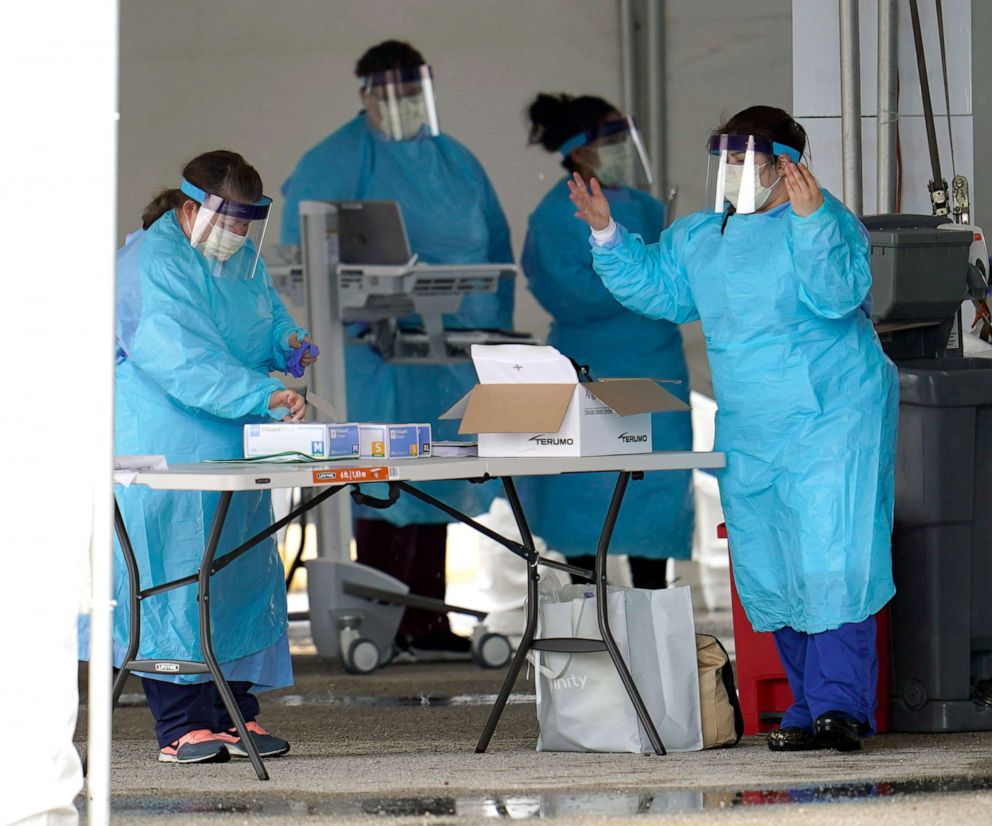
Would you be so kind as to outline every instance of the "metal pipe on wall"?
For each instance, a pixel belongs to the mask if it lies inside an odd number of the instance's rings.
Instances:
[[[859,19],[858,0],[839,0],[840,23],[841,83],[842,147],[843,171],[843,195],[846,206],[859,216],[863,213],[862,160]]]
[[[878,30],[877,53],[878,58],[877,117],[877,213],[882,214],[897,212],[897,143],[899,114],[898,109],[898,53],[897,48],[898,12],[896,0],[878,0]]]
[[[632,0],[619,0],[618,6],[620,29],[620,54],[623,114],[630,115],[634,113],[636,94],[634,75],[635,47]]]
[[[664,4],[663,0],[647,0],[647,41],[648,63],[647,67],[648,127],[648,153],[653,169],[653,182],[650,190],[655,197],[664,200],[667,182],[667,165],[665,131],[666,97],[665,93],[664,60],[665,41]]]

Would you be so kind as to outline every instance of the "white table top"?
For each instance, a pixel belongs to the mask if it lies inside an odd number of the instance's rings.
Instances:
[[[355,459],[331,462],[296,464],[262,463],[202,463],[172,466],[167,470],[137,471],[133,483],[164,490],[235,491],[340,485],[381,481],[403,481],[418,482],[489,477],[558,475],[564,473],[677,470],[722,468],[726,465],[725,454],[716,452],[655,452],[622,456],[535,458],[445,458],[435,457],[411,459]]]

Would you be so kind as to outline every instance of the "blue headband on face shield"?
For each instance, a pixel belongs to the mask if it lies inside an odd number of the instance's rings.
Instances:
[[[636,144],[641,143],[637,134],[636,123],[632,117],[623,117],[618,119],[604,122],[595,128],[572,136],[562,144],[558,151],[562,156],[566,157],[577,148],[595,143],[600,140],[620,135],[624,136],[633,135]]]
[[[801,159],[801,155],[796,149],[776,142],[772,143],[773,152],[776,157],[783,154],[787,155],[793,162],[798,164]]]
[[[709,150],[711,154],[718,155],[723,151],[739,153],[746,152],[750,147],[753,151],[776,157],[785,153],[794,163],[799,163],[801,159],[801,153],[792,147],[760,137],[734,134],[723,134],[712,136],[709,143]]]
[[[576,149],[586,145],[589,141],[588,133],[583,132],[573,136],[564,142],[558,150],[563,157],[567,157],[570,153]]]
[[[212,211],[228,216],[246,220],[263,220],[267,217],[272,200],[265,196],[252,204],[247,204],[222,198],[218,196],[207,193],[183,178],[180,185],[180,191],[201,205],[208,205]],[[208,198],[211,203],[207,204]]]
[[[202,204],[206,197],[206,193],[185,179],[186,178],[182,178],[179,190],[198,203]]]

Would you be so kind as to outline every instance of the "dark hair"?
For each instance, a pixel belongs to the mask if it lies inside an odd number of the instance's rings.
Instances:
[[[225,150],[215,150],[200,155],[188,162],[183,169],[182,177],[205,192],[248,203],[256,201],[262,197],[263,191],[262,181],[258,173],[240,154]],[[161,190],[145,208],[142,217],[142,227],[146,230],[165,213],[180,206],[191,198],[177,188]]]
[[[426,63],[421,53],[408,43],[395,40],[389,40],[368,49],[357,61],[355,69],[355,75],[361,78],[380,72],[398,69],[415,68]]]
[[[556,152],[570,138],[580,133],[597,129],[609,115],[619,114],[617,108],[600,97],[590,96],[573,97],[564,93],[556,95],[540,92],[528,108],[527,113],[531,126],[528,140],[530,144],[540,143],[547,152]],[[575,164],[566,155],[561,164],[570,172],[575,171]]]
[[[784,110],[768,106],[753,106],[737,113],[711,134],[713,135],[726,134],[755,135],[790,147],[796,150],[802,155],[806,152],[808,137],[805,129]]]

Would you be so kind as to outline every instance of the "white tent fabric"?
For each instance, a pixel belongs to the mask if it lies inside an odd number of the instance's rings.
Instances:
[[[0,418],[0,452],[2,456],[5,574],[0,580],[0,659],[5,664],[0,692],[5,746],[0,752],[0,824],[60,826],[79,822],[76,803],[83,784],[80,758],[72,742],[77,720],[76,616],[79,605],[80,570],[92,542],[95,549],[94,604],[102,606],[93,631],[102,636],[95,648],[102,679],[90,684],[90,703],[102,721],[99,747],[91,750],[90,824],[109,823],[109,598],[113,383],[113,273],[115,205],[117,3],[113,0],[41,2],[0,4],[0,31],[5,34],[0,55],[0,90],[6,127],[0,137],[6,197],[0,199],[0,218],[4,239],[4,321],[0,328],[0,343],[8,372]]]
[[[81,496],[83,507],[73,507],[48,529],[44,523],[28,517],[21,528],[14,531],[12,548],[37,550],[42,555],[36,576],[5,578],[3,602],[5,630],[24,629],[18,633],[10,633],[4,644],[4,661],[31,664],[31,668],[18,668],[19,681],[0,690],[6,709],[4,731],[16,748],[4,749],[0,761],[10,761],[12,765],[1,768],[4,778],[20,778],[20,782],[6,782],[0,805],[0,822],[39,826],[61,826],[79,822],[73,800],[83,784],[79,756],[72,744],[77,708],[76,618],[78,598],[71,556],[86,551],[89,496]],[[36,478],[37,490],[44,490],[44,481]],[[75,522],[74,530],[60,530]]]

